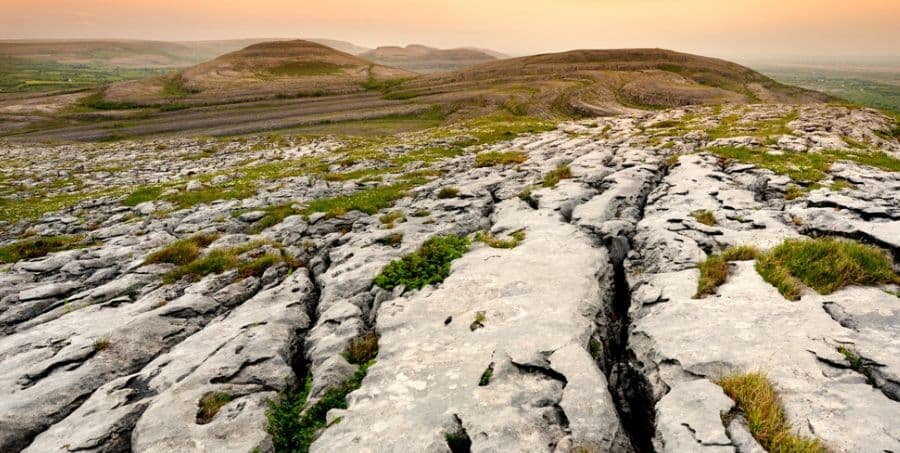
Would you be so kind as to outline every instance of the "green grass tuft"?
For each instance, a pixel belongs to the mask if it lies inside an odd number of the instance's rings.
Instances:
[[[525,232],[522,230],[518,230],[509,234],[510,239],[501,239],[494,236],[489,232],[478,232],[475,236],[475,240],[482,242],[493,248],[506,249],[511,249],[517,247],[525,238]]]
[[[50,253],[72,249],[80,247],[84,240],[84,236],[49,236],[43,237],[29,238],[0,247],[0,263],[14,263],[21,260],[37,258],[45,256]]]
[[[454,187],[447,186],[440,189],[437,194],[437,199],[444,199],[457,198],[460,192],[458,188]]]
[[[728,263],[734,261],[755,260],[759,253],[757,249],[751,246],[738,246],[728,248],[720,254],[715,254],[711,255],[705,260],[697,265],[700,272],[697,291],[693,297],[695,299],[699,299],[709,295],[715,294],[717,288],[726,282],[730,268]]]
[[[386,290],[391,290],[400,285],[413,289],[419,289],[425,286],[442,282],[449,276],[452,261],[462,256],[468,249],[470,244],[468,238],[461,238],[453,235],[437,236],[428,239],[417,251],[389,263],[374,280],[374,284]]]
[[[844,239],[829,238],[788,240],[761,257],[757,263],[757,270],[764,279],[777,288],[788,300],[798,300],[801,290],[801,285],[805,285],[824,295],[830,294],[844,287],[854,285],[866,285],[870,286],[888,283],[900,283],[900,276],[894,273],[889,255],[879,248]]]
[[[554,188],[562,179],[569,179],[573,177],[573,175],[569,166],[565,164],[561,164],[546,174],[543,179],[542,186],[548,188]]]
[[[209,392],[202,396],[200,400],[200,407],[196,418],[198,424],[205,424],[210,422],[220,410],[224,406],[235,398],[230,394],[221,392]]]
[[[694,212],[691,214],[698,222],[708,226],[712,226],[717,225],[717,221],[714,215],[711,211],[707,210],[700,210]]]
[[[143,264],[149,264],[166,263],[181,266],[186,265],[200,256],[201,249],[207,246],[213,242],[219,237],[218,234],[199,234],[194,236],[176,241],[159,250],[148,255]]]
[[[728,396],[734,400],[736,404],[746,416],[751,434],[769,452],[813,453],[825,453],[827,450],[818,439],[803,437],[793,433],[785,417],[781,402],[774,387],[764,373],[736,374],[722,378],[717,382]]]
[[[477,154],[475,158],[475,167],[479,168],[486,167],[491,167],[499,165],[508,165],[524,163],[527,159],[527,155],[523,152],[517,151],[499,152],[494,151]]]
[[[486,320],[486,312],[482,311],[477,311],[474,319],[470,326],[470,331],[474,331],[484,327],[484,323]]]

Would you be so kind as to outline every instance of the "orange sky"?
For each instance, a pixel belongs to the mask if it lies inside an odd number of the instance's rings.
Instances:
[[[313,37],[341,39],[367,46],[391,44],[420,43],[442,47],[459,46],[480,46],[516,54],[583,48],[662,47],[715,56],[822,55],[900,55],[900,0],[548,0],[544,1],[510,0],[75,0],[0,0],[0,38],[123,38],[183,40],[258,37]]]

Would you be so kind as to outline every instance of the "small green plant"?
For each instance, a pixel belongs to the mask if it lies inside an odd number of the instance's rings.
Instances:
[[[311,374],[306,380],[306,385],[301,389],[284,391],[277,400],[270,400],[266,414],[268,422],[267,431],[272,437],[275,451],[280,452],[307,453],[319,432],[328,427],[326,423],[327,413],[334,408],[347,409],[346,397],[353,391],[359,388],[370,367],[374,364],[374,360],[360,365],[352,377],[337,387],[327,390],[320,400],[303,412],[312,384]]]
[[[470,330],[473,331],[484,327],[484,323],[486,320],[486,312],[482,311],[477,311],[475,317],[473,321],[470,325]]]
[[[826,449],[818,439],[805,437],[792,433],[792,429],[785,417],[781,402],[774,387],[763,372],[738,374],[723,377],[718,382],[727,396],[733,399],[738,407],[746,416],[751,433],[764,449],[771,452],[822,453],[826,453]]]
[[[595,338],[591,337],[588,343],[588,351],[592,357],[596,360],[602,357],[603,350],[603,346],[601,342]]]
[[[419,289],[427,285],[439,283],[449,276],[452,261],[462,256],[468,249],[470,245],[468,238],[461,238],[454,235],[436,236],[429,239],[416,251],[388,264],[374,280],[374,284],[386,290],[391,290],[400,285],[413,289]]]
[[[289,204],[281,205],[271,206],[264,209],[266,213],[262,218],[257,221],[250,227],[248,232],[251,234],[257,234],[265,230],[282,222],[286,217],[300,213]]]
[[[488,386],[493,376],[493,368],[494,364],[492,362],[484,371],[481,376],[479,380],[479,386]]]
[[[525,202],[527,204],[534,209],[537,209],[538,205],[537,200],[533,196],[533,190],[531,186],[527,186],[521,190],[518,196],[518,198]]]
[[[431,215],[430,211],[426,209],[419,209],[412,214],[412,216],[418,218],[427,217]]]
[[[200,400],[198,413],[196,418],[198,424],[205,424],[210,422],[220,410],[224,406],[235,398],[230,394],[221,392],[210,392],[203,395]]]
[[[181,266],[189,263],[199,257],[202,249],[218,239],[219,235],[213,233],[200,234],[176,241],[159,250],[148,255],[143,264],[149,264],[166,263]]]
[[[98,352],[106,350],[109,348],[111,343],[109,337],[105,336],[94,341],[93,348],[95,352]]]
[[[474,239],[483,243],[493,248],[504,249],[509,249],[517,247],[525,238],[525,234],[524,230],[518,230],[509,234],[510,239],[501,239],[496,237],[489,232],[477,232]]]
[[[569,166],[565,164],[559,164],[557,167],[546,174],[543,179],[542,186],[548,188],[554,188],[562,179],[569,179],[573,177],[573,175]]]
[[[756,259],[759,254],[758,250],[751,246],[738,246],[728,248],[720,254],[715,254],[711,255],[705,260],[697,265],[700,272],[697,291],[693,297],[695,299],[699,299],[711,294],[715,294],[717,288],[725,283],[729,274],[730,268],[728,263],[734,261],[743,261]]]
[[[519,151],[514,151],[502,152],[492,151],[477,154],[475,158],[475,167],[479,168],[486,167],[491,167],[499,165],[508,165],[524,163],[527,159],[527,155],[523,152]]]
[[[863,358],[848,348],[844,346],[839,346],[838,350],[845,358],[852,369],[856,371],[861,371],[863,364]]]
[[[893,271],[891,259],[887,253],[876,247],[863,244],[851,240],[832,238],[821,238],[817,239],[789,239],[758,259],[756,268],[763,278],[778,289],[788,300],[797,300],[804,284],[821,294],[826,295],[850,285],[877,285],[887,283],[900,283],[900,277]]]
[[[708,226],[712,226],[717,225],[717,221],[714,215],[711,211],[707,210],[698,210],[700,211],[695,211],[690,215],[695,218],[698,222]]]
[[[458,188],[449,186],[440,189],[437,194],[437,199],[444,199],[457,198],[460,192]]]

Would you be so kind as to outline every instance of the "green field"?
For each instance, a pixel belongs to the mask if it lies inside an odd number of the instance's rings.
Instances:
[[[80,65],[35,61],[5,57],[0,57],[0,93],[21,92],[36,92],[85,88],[123,80],[136,79],[157,75],[171,73],[178,70],[170,68],[126,69],[93,64]]]
[[[839,67],[799,67],[773,66],[755,68],[764,74],[780,82],[822,92],[862,105],[869,107],[900,112],[900,68],[895,72],[879,70],[867,71],[861,68],[847,69]]]

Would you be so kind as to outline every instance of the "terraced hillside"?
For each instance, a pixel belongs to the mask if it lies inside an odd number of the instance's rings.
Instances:
[[[415,132],[368,138],[284,136],[231,139],[161,139],[94,144],[4,144],[0,150],[0,338],[0,451],[674,451],[900,451],[900,344],[896,333],[900,320],[900,149],[894,120],[871,110],[822,105],[771,104],[748,106],[693,106],[558,123],[512,115],[488,117]]]
[[[0,101],[0,134],[22,141],[115,139],[152,135],[224,135],[295,128],[301,126],[397,116],[414,112],[437,111],[450,123],[498,113],[554,119],[630,113],[678,106],[777,102],[799,104],[826,102],[832,98],[821,93],[785,86],[745,67],[720,60],[656,49],[608,50],[586,50],[502,60],[446,73],[419,75],[378,65],[304,40],[258,44],[171,76],[118,83],[91,95]],[[359,105],[347,101],[347,97],[359,97]],[[206,119],[198,124],[198,115]]]
[[[409,45],[405,47],[391,46],[380,47],[358,55],[362,58],[387,66],[400,68],[418,73],[428,73],[449,71],[497,60],[496,57],[484,51],[466,48],[450,49],[438,49],[420,45]]]

